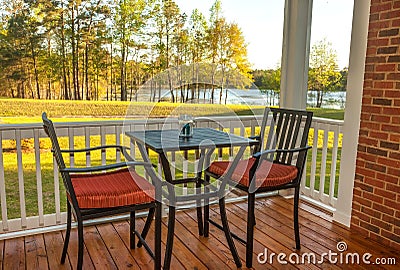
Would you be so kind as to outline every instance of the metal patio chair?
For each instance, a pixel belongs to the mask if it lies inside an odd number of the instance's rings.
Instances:
[[[50,138],[52,145],[52,151],[56,161],[66,190],[67,200],[67,229],[60,263],[65,263],[70,235],[72,218],[73,213],[78,226],[78,252],[77,269],[82,269],[84,241],[83,236],[83,221],[91,219],[125,213],[130,213],[130,248],[135,249],[135,234],[139,239],[138,246],[143,245],[155,261],[154,268],[161,269],[161,212],[160,203],[155,199],[161,189],[160,181],[157,177],[150,163],[134,161],[127,152],[127,148],[117,145],[111,145],[75,150],[61,150],[52,121],[48,119],[46,113],[42,113],[42,119],[45,132]],[[88,153],[95,150],[104,150],[114,148],[122,153],[127,161],[107,165],[87,167],[66,167],[62,153],[72,154],[76,152]],[[149,211],[142,234],[135,230],[135,211],[149,209]],[[154,254],[145,240],[155,214],[156,230]],[[135,172],[134,166],[143,166],[150,177],[150,182]]]
[[[266,108],[261,126],[260,134],[252,138],[259,140],[259,145],[255,148],[251,158],[239,162],[229,180],[230,185],[234,186],[248,194],[247,231],[246,241],[235,235],[233,237],[246,245],[246,266],[252,268],[253,243],[255,220],[255,194],[288,189],[294,189],[294,223],[295,245],[296,249],[300,249],[300,238],[298,218],[298,212],[300,185],[306,160],[307,152],[310,147],[307,144],[309,131],[311,124],[313,113],[308,111],[276,108]],[[225,177],[226,171],[232,163],[228,161],[214,161],[206,172],[206,176],[218,179]],[[219,225],[205,216],[205,223],[209,222],[219,227]]]

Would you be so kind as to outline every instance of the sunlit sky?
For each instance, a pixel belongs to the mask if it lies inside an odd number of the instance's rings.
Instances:
[[[238,23],[242,30],[248,45],[248,57],[250,61],[255,69],[264,69],[275,68],[279,66],[281,61],[283,29],[284,7],[284,0],[222,0],[222,8],[224,17],[229,21]],[[348,66],[353,6],[353,0],[313,0],[313,10],[311,40],[311,45],[325,38],[327,41],[332,43],[332,48],[337,52],[339,69]],[[198,8],[208,20],[211,6],[216,0],[203,0],[199,1],[189,0],[175,0],[181,10],[189,16],[194,8]]]

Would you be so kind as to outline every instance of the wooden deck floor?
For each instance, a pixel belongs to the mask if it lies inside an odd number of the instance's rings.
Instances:
[[[257,255],[267,249],[268,258],[273,253],[283,253],[287,255],[285,261],[289,261],[289,255],[294,260],[293,250],[294,243],[292,225],[292,202],[281,197],[258,199],[256,212],[257,222],[255,233],[255,251],[253,264],[255,269],[400,269],[400,254],[395,251],[368,240],[338,225],[331,222],[329,216],[305,204],[301,205],[300,217],[302,249],[297,253],[300,257],[305,253],[315,253],[319,262],[322,253],[337,252],[337,242],[344,241],[347,245],[347,250],[343,252],[343,263],[329,263],[327,255],[322,264],[298,264],[294,263],[280,264],[275,255],[271,263],[262,264],[257,261]],[[177,214],[175,242],[171,269],[236,269],[235,265],[228,249],[222,232],[212,226],[209,239],[197,236],[196,217],[194,210],[188,210]],[[132,250],[128,249],[128,233],[129,225],[127,221],[114,222],[116,223],[86,227],[84,234],[85,240],[84,269],[153,269],[153,262],[143,248]],[[59,262],[63,243],[64,231],[36,235],[8,240],[0,241],[0,249],[1,269],[72,269],[76,268],[77,250],[77,230],[73,230],[69,247],[67,262],[61,266]],[[247,207],[246,202],[228,204],[228,217],[232,231],[240,235],[244,235],[246,211]],[[365,252],[372,253],[370,261],[374,263],[376,258],[395,258],[398,265],[387,265],[345,264],[346,253],[360,253],[360,261]],[[245,253],[245,248],[241,243],[235,242],[244,265]],[[163,247],[165,250],[166,226],[166,220],[163,222]],[[216,220],[218,208],[214,208],[210,213]],[[140,228],[145,224],[141,218],[136,224]],[[153,231],[148,236],[152,245]]]

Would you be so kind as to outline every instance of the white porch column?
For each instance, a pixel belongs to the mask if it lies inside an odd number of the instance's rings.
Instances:
[[[307,93],[308,69],[309,63],[310,42],[311,24],[313,0],[285,0],[285,6],[284,25],[283,36],[281,74],[280,107],[302,109],[306,109]]]
[[[333,216],[335,221],[350,227],[352,203],[357,150],[360,121],[362,98],[366,54],[370,7],[370,0],[354,0],[352,31],[349,65],[346,99],[343,133],[343,140],[340,171],[338,197],[336,211]]]

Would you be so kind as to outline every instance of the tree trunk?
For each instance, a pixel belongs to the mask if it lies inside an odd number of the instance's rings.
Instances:
[[[35,55],[33,43],[32,42],[30,43],[31,47],[31,54],[33,62],[34,72],[35,77],[36,89],[37,98],[40,99],[41,97],[40,92],[39,79],[36,60],[36,55]]]

